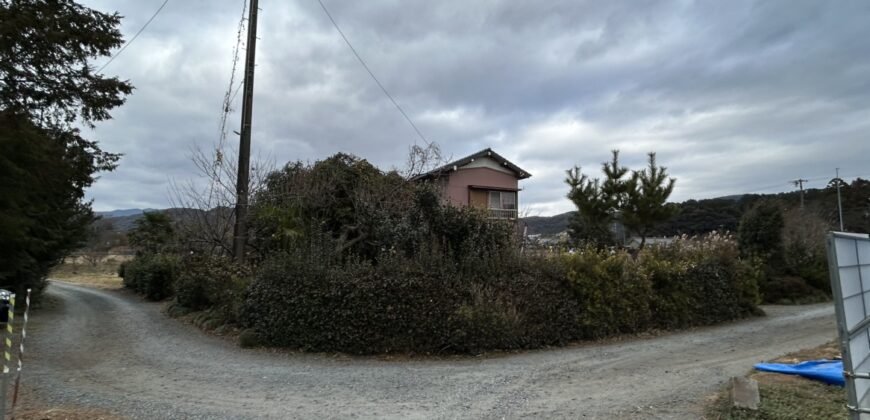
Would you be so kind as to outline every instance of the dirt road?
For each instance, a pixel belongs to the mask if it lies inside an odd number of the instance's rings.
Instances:
[[[699,401],[717,389],[729,376],[743,374],[756,362],[797,349],[820,345],[836,336],[831,305],[767,307],[768,317],[648,339],[538,351],[493,357],[400,361],[244,350],[163,316],[159,304],[145,303],[125,292],[90,289],[54,281],[47,293],[58,303],[36,314],[28,338],[31,350],[22,380],[47,403],[100,408],[133,418],[499,418],[699,418]]]

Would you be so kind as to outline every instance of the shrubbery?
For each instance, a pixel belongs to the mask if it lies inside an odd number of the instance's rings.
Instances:
[[[591,248],[572,254],[537,257],[520,254],[513,223],[490,219],[478,209],[445,205],[433,185],[409,183],[394,173],[382,173],[364,161],[344,154],[311,165],[293,164],[269,176],[266,188],[252,199],[249,267],[179,239],[166,218],[150,217],[138,229],[140,255],[122,268],[126,285],[156,300],[174,293],[178,307],[204,311],[244,329],[242,344],[284,346],[314,351],[339,351],[360,354],[403,352],[439,354],[532,348],[628,333],[709,324],[746,316],[757,311],[759,269],[753,258],[743,259],[733,238],[715,235],[699,239],[685,238],[670,246],[650,246],[635,254]]]
[[[172,295],[173,291],[173,284],[179,270],[179,260],[175,255],[159,254],[147,254],[139,256],[124,264],[123,275],[123,282],[125,286],[138,292],[153,300],[160,300]]]
[[[757,282],[762,273],[756,262],[739,259],[736,243],[729,237],[714,233],[702,238],[681,238],[671,245],[647,247],[635,258],[624,252],[602,251],[589,247],[576,254],[562,257],[567,267],[567,278],[581,307],[578,317],[584,338],[597,338],[609,335],[642,331],[649,328],[670,329],[709,324],[740,318],[756,313],[759,298]]]

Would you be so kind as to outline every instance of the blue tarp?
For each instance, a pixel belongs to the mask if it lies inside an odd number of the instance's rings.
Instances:
[[[825,359],[792,364],[760,363],[754,366],[756,370],[763,371],[799,375],[810,379],[817,380],[832,385],[845,386],[842,361],[823,360]]]

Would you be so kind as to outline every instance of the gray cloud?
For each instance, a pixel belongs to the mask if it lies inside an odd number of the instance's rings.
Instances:
[[[457,157],[491,146],[535,175],[524,183],[523,203],[532,213],[549,214],[572,209],[565,196],[564,170],[576,164],[593,173],[614,147],[622,150],[625,163],[638,168],[652,149],[678,180],[673,199],[704,198],[751,191],[772,192],[790,189],[787,180],[802,177],[819,180],[809,186],[824,186],[823,178],[839,166],[848,175],[870,175],[867,163],[870,101],[870,46],[865,33],[870,4],[859,0],[829,3],[789,1],[688,2],[684,1],[607,2],[552,1],[404,2],[392,0],[357,2],[324,0],[361,55],[430,140],[437,141],[445,152]],[[192,144],[208,145],[217,139],[220,103],[227,85],[241,1],[171,1],[146,32],[105,70],[131,80],[137,89],[126,104],[90,135],[108,150],[126,153],[119,170],[105,175],[89,192],[98,209],[167,206],[167,180],[187,180],[195,175],[185,156]],[[289,2],[261,1],[254,117],[254,149],[279,161],[320,159],[339,151],[353,152],[384,168],[401,165],[416,135],[352,56],[315,0]],[[129,38],[161,2],[88,0],[88,6],[124,14],[123,31]],[[239,114],[233,113],[230,127],[237,130]]]

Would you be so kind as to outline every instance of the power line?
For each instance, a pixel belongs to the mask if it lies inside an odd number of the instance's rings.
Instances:
[[[124,44],[107,62],[96,71],[96,73],[99,73],[106,67],[132,43],[148,26],[152,22],[165,6],[169,0],[165,0],[161,5],[148,20],[131,39]]]
[[[431,144],[421,132],[415,124],[403,109],[377,78],[340,28],[337,23],[328,10],[322,0],[317,0],[318,2],[333,25],[363,67],[387,97],[411,126],[419,137],[425,142],[427,146]]]

